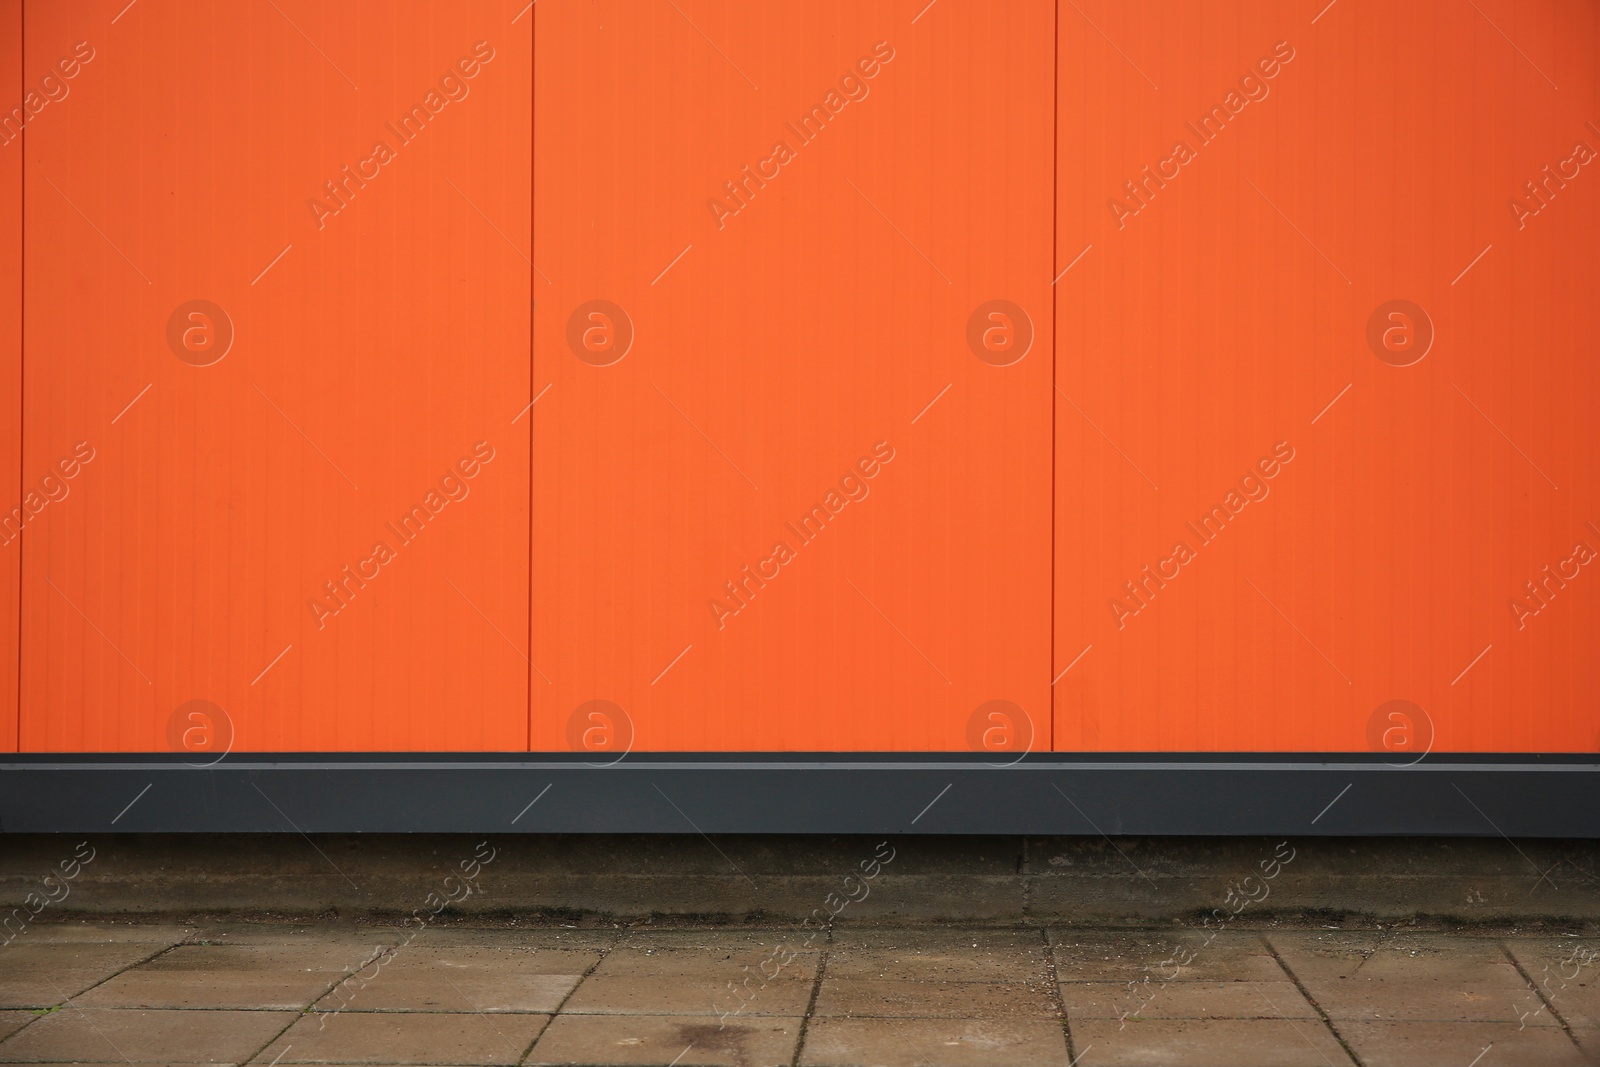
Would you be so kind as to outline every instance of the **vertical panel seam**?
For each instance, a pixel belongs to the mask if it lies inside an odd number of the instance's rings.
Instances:
[[[528,391],[531,395],[538,381],[538,362],[534,361],[533,342],[534,307],[539,305],[533,294],[534,278],[533,257],[539,254],[538,245],[534,245],[534,233],[538,228],[539,195],[534,194],[534,169],[539,157],[539,4],[535,3],[528,15]],[[533,753],[533,422],[540,417],[531,405],[528,409],[528,686],[528,704],[523,722],[524,733],[523,750]]]
[[[25,124],[18,134],[19,151],[18,229],[17,350],[18,372],[17,414],[18,479],[17,484],[20,505],[25,478],[25,374],[26,358],[25,327],[26,251],[26,145]],[[19,523],[18,558],[16,569],[16,633],[15,724],[13,752],[21,752],[23,653],[23,590],[25,546]],[[27,0],[18,0],[19,61],[17,87],[20,101],[25,96],[27,43],[26,28]]]
[[[1050,398],[1051,443],[1050,520],[1050,578],[1049,601],[1050,608],[1048,661],[1051,683],[1047,690],[1049,751],[1056,752],[1055,735],[1056,710],[1054,688],[1057,613],[1059,609],[1056,566],[1058,554],[1056,523],[1059,504],[1056,401],[1058,353],[1059,347],[1057,305],[1058,299],[1053,281],[1048,291],[1051,307],[1051,391]],[[1058,253],[1059,215],[1059,78],[1060,71],[1059,8],[1060,0],[1053,2],[1052,55],[1052,98],[1051,273],[1055,279]]]

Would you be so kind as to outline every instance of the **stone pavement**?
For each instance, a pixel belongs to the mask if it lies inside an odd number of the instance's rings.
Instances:
[[[1134,929],[1037,926],[843,925],[816,933],[787,924],[723,926],[449,924],[405,931],[383,924],[258,922],[146,923],[39,920],[0,949],[0,1062],[320,1064],[813,1065],[1121,1065],[1518,1067],[1600,1063],[1600,930],[1591,927],[1499,929],[1274,922],[1209,931],[1177,923]]]

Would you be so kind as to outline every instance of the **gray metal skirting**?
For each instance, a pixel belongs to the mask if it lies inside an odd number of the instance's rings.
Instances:
[[[230,755],[211,767],[197,767],[164,755],[25,755],[0,762],[0,831],[11,833],[301,832],[306,833],[555,833],[1165,835],[1442,835],[1600,838],[1600,760],[1593,756],[1431,756],[1412,766],[1393,766],[1367,756],[1141,755],[1110,757],[1036,755],[1004,768],[962,755],[635,754],[607,767],[563,755],[371,755],[365,754]]]

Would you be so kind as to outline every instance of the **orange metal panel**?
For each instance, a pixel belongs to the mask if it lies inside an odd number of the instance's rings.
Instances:
[[[27,133],[25,478],[61,466],[54,497],[28,530],[23,576],[22,747],[26,750],[283,750],[516,750],[526,746],[528,425],[511,421],[529,394],[531,22],[495,3],[413,4],[125,4],[30,4],[25,37],[29,69],[77,56],[70,92],[49,106]]]
[[[1600,390],[1590,318],[1600,272],[1595,8],[1515,2],[1278,4],[1127,3],[1089,1],[1061,9],[1058,266],[1089,249],[1058,286],[1055,671],[1057,749],[1349,751],[1594,751],[1600,744],[1600,577],[1590,574],[1600,541],[1600,441],[1592,428]]]
[[[611,3],[407,5],[39,4],[0,1],[0,85],[16,86],[27,132],[0,151],[0,458],[3,498],[19,502],[25,533],[0,546],[0,750],[509,750],[941,750],[1546,751],[1600,748],[1600,598],[1595,369],[1586,313],[1597,278],[1600,16],[1585,6],[1410,4],[1133,3]]]
[[[20,488],[22,418],[21,401],[22,338],[21,333],[22,277],[22,132],[27,122],[23,69],[22,0],[0,0],[0,510],[0,660],[0,751],[17,751],[17,718],[21,536],[26,514]]]
[[[675,4],[568,2],[536,5],[535,327],[533,626],[532,747],[595,749],[724,750],[965,749],[974,715],[988,701],[1009,701],[1045,728],[1048,693],[1053,5],[1045,0],[994,5],[836,2],[794,6],[682,0]],[[968,330],[975,311],[1002,300],[1021,311]],[[968,347],[988,329],[994,352]]]

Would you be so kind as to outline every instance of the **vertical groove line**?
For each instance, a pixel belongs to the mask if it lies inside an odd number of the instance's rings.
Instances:
[[[19,153],[18,252],[18,332],[17,336],[18,352],[18,497],[20,505],[25,481],[25,397],[26,335],[25,331],[26,249],[26,147],[24,123],[18,134]],[[23,590],[25,546],[19,524],[17,577],[16,644],[15,752],[21,753],[23,673]],[[27,0],[18,0],[19,53],[18,86],[20,99],[25,96],[27,43],[26,30]]]
[[[610,942],[602,946],[599,957],[588,966],[573,986],[550,1013],[546,1025],[540,1029],[516,1062],[519,1066],[525,1064],[528,1058],[562,1013],[566,1006],[573,998],[584,983],[590,978],[606,959],[622,942],[624,935],[616,935]]]
[[[1058,354],[1059,348],[1057,309],[1058,299],[1054,281],[1048,290],[1051,307],[1051,378],[1050,411],[1051,425],[1050,544],[1050,563],[1049,678],[1055,679],[1056,621],[1059,606],[1056,568],[1058,553],[1056,523],[1058,507],[1057,440],[1057,406],[1056,402]],[[1059,75],[1060,71],[1059,0],[1055,0],[1053,8],[1052,57],[1052,169],[1051,202],[1052,232],[1051,274],[1054,280],[1058,255],[1059,203]],[[1055,752],[1056,701],[1053,682],[1047,689],[1049,751]]]
[[[1309,990],[1272,943],[1263,937],[1260,942],[1266,946],[1270,954],[1308,1005],[1314,1010],[1327,1031],[1346,1053],[1356,1067],[1365,1067],[1364,1062],[1353,1047],[1339,1031],[1328,1013],[1312,995]]]
[[[535,256],[536,206],[535,186],[537,105],[537,32],[538,10],[535,2],[530,11],[530,47],[529,190],[530,194],[529,245],[530,270],[528,275],[529,315],[529,380],[528,395],[532,396],[536,380],[536,367],[534,333],[536,300],[535,295],[536,271],[531,262]],[[526,673],[525,751],[532,752],[533,672],[532,662],[534,627],[534,496],[535,474],[534,437],[535,405],[530,405],[528,412],[528,506],[526,534],[528,539],[527,620],[528,669]]]
[[[825,977],[826,968],[834,942],[834,927],[830,924],[827,930],[827,938],[817,960],[817,971],[810,994],[807,1006],[799,1024],[796,1044],[791,1056],[790,1067],[799,1067],[805,1044]]]
[[[1061,987],[1060,968],[1056,952],[1056,943],[1052,929],[1048,926],[1041,926],[1039,930],[1046,949],[1047,972],[1051,985],[1051,1002],[1058,1014],[1067,1054],[1069,1067],[1077,1062],[1077,1056],[1069,1018]]]
[[[1566,1019],[1556,1007],[1551,996],[1535,982],[1522,963],[1513,953],[1504,940],[1497,944],[1508,960],[1532,990],[1545,1008],[1549,1009],[1551,1015],[1566,1035],[1580,1051],[1585,1051]]]

